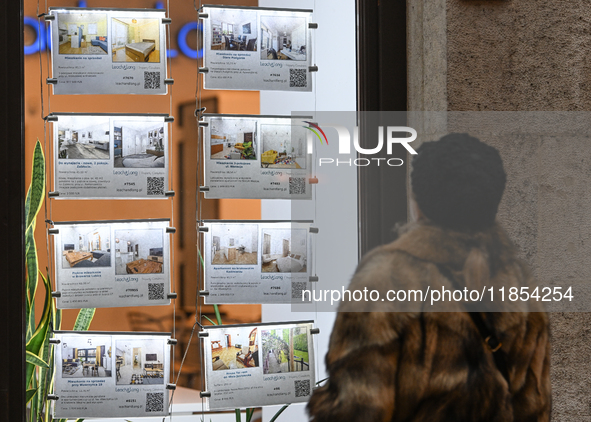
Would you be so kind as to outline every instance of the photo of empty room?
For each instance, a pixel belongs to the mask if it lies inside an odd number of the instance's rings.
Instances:
[[[163,230],[159,229],[133,229],[129,230],[115,230],[115,255],[116,275],[135,274],[147,274],[162,273],[164,260],[163,253]]]
[[[165,155],[164,148],[167,142],[164,135],[164,124],[160,122],[132,121],[114,121],[113,137],[114,151],[114,167],[141,168],[165,168]]]
[[[307,230],[303,229],[263,229],[262,261],[261,272],[289,272],[294,273],[307,271],[306,263],[307,245],[306,239],[307,235]]]
[[[256,12],[230,9],[211,9],[211,50],[228,50],[254,52],[257,50],[257,26],[256,28],[257,17]]]
[[[91,120],[81,117],[74,117],[60,116],[58,121],[57,140],[58,144],[56,147],[59,159],[109,160],[110,156],[109,127],[109,119],[98,117]]]
[[[299,17],[269,16],[261,16],[261,27],[260,31],[261,47],[261,54],[260,58],[263,60],[289,60],[306,61],[306,19]]]
[[[62,378],[81,378],[112,377],[112,365],[110,340],[107,345],[105,338],[94,338],[73,337],[65,339],[60,345],[62,348]]]
[[[211,226],[211,248],[212,264],[217,265],[256,265],[258,257],[258,226],[253,224],[216,224]]]
[[[164,376],[166,359],[164,355],[165,351],[164,340],[152,339],[126,339],[126,340],[116,340],[115,362],[116,378],[116,385],[149,384],[164,384]]]
[[[61,242],[61,260],[63,269],[78,268],[88,268],[111,267],[111,253],[110,230],[109,226],[74,226],[70,227],[60,228]]]
[[[247,119],[223,119],[211,119],[210,123],[211,127],[210,131],[211,135],[210,148],[211,159],[250,160],[256,160],[256,121]]]
[[[212,366],[213,371],[232,369],[237,369],[259,367],[259,351],[257,339],[258,328],[248,328],[229,328],[224,330],[220,329],[210,330],[209,335],[211,340]]]
[[[261,126],[262,151],[261,156],[261,165],[263,168],[306,169],[306,157],[307,131],[304,127],[296,125],[276,125],[266,124]]]
[[[111,42],[113,62],[160,62],[160,19],[112,18],[111,37]]]
[[[269,374],[306,371],[309,371],[309,362],[307,332],[305,327],[292,328],[269,330],[261,330],[262,348],[263,374]]]
[[[59,54],[108,55],[107,15],[100,13],[61,13],[57,15],[58,25],[58,30]]]

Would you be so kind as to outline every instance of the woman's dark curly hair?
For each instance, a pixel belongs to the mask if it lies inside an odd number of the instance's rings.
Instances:
[[[437,224],[452,229],[466,231],[480,231],[493,224],[505,188],[506,178],[501,157],[496,149],[467,134],[453,133],[442,137],[439,141],[424,143],[418,150],[412,161],[411,183],[415,199],[420,209],[425,216]]]

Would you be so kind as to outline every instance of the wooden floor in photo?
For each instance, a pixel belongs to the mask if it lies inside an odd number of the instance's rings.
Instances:
[[[235,259],[227,259],[222,250],[217,251],[211,264],[218,265],[230,265],[234,264],[241,265],[257,265],[257,252],[249,253],[245,252],[241,253],[239,252],[235,252]]]
[[[132,57],[126,54],[125,48],[120,48],[113,51],[113,62],[136,62]],[[154,50],[148,55],[148,59],[146,62],[156,63],[160,62],[160,50]]]
[[[109,152],[101,149],[97,149],[95,145],[89,144],[87,145],[85,144],[76,143],[71,145],[66,145],[66,153],[68,159],[101,159],[105,160],[109,159]]]

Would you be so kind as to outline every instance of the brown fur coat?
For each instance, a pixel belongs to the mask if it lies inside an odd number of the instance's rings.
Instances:
[[[510,386],[498,370],[491,352],[467,312],[420,312],[425,308],[399,312],[400,303],[342,302],[331,336],[326,362],[330,378],[326,385],[315,391],[308,405],[309,414],[314,422],[336,421],[473,422],[495,421],[512,422],[544,422],[550,419],[551,397],[549,374],[549,336],[547,316],[536,303],[520,304],[519,312],[498,312],[482,314],[493,328],[506,356]],[[451,289],[449,280],[441,275],[437,265],[444,265],[456,274],[461,274],[471,250],[476,246],[486,254],[490,272],[489,286],[526,286],[532,281],[525,264],[517,258],[510,241],[501,228],[496,226],[475,236],[446,230],[426,222],[407,227],[408,231],[393,243],[380,247],[368,254],[358,267],[349,289],[376,289],[384,296],[387,290],[446,286]]]

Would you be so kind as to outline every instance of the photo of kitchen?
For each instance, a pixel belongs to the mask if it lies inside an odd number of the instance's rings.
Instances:
[[[248,119],[240,119],[220,118],[218,119],[211,119],[210,159],[244,160],[256,160],[257,156],[256,151],[256,120]]]

